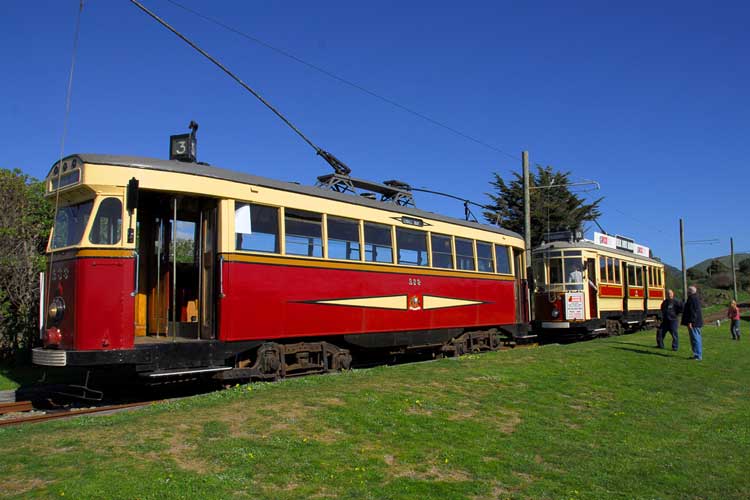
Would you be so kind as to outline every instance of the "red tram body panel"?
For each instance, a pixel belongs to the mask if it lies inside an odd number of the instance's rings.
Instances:
[[[510,280],[444,277],[413,273],[322,268],[315,266],[302,266],[291,263],[264,264],[237,262],[224,262],[224,297],[220,302],[221,324],[219,338],[225,341],[351,334],[370,332],[414,331],[474,326],[510,325],[515,322],[514,282]]]

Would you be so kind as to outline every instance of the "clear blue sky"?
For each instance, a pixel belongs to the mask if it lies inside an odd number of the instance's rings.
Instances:
[[[328,2],[216,1],[179,0],[186,5],[520,158],[520,151],[529,149],[531,161],[571,171],[574,179],[596,179],[602,190],[586,196],[604,196],[602,224],[608,232],[631,236],[669,263],[679,265],[678,219],[684,217],[688,240],[719,238],[719,246],[688,245],[688,265],[729,250],[729,236],[734,236],[736,250],[750,250],[746,196],[750,175],[750,2],[740,2],[597,2]],[[199,159],[223,167],[280,179],[311,183],[330,168],[261,104],[197,54],[125,0],[88,0],[83,13],[65,154],[89,152],[167,157],[168,135],[185,132],[191,118],[199,122]],[[520,168],[520,160],[492,151],[402,111],[196,17],[163,0],[143,1],[231,68],[280,109],[319,145],[352,166],[355,176],[379,181],[391,178],[484,201],[493,170],[505,176]],[[78,0],[36,2],[10,1],[0,3],[0,37],[4,74],[0,82],[1,167],[19,169],[41,178],[59,155],[66,88]],[[462,217],[461,204],[419,194],[419,207]]]

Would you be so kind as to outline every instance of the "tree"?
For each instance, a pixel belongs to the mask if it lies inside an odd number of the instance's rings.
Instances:
[[[729,267],[719,260],[714,258],[710,263],[707,270],[708,275],[711,276],[729,271]]]
[[[749,258],[741,260],[738,265],[739,271],[742,274],[746,275],[750,275],[750,258]]]
[[[537,165],[536,172],[530,172],[530,187],[541,187],[541,189],[530,189],[531,238],[532,247],[540,244],[548,232],[580,229],[585,221],[593,221],[601,215],[599,205],[603,198],[587,203],[568,188],[570,172],[555,171],[551,166],[544,167]],[[523,179],[521,174],[516,172],[513,179],[508,183],[498,174],[494,173],[494,180],[490,183],[498,194],[487,194],[493,202],[483,214],[486,220],[522,234],[524,230]]]
[[[16,170],[0,169],[0,197],[3,201],[3,206],[0,212],[0,355],[5,356],[16,353],[21,349],[30,347],[37,335],[37,315],[39,299],[38,273],[44,270],[45,261],[44,252],[52,223],[53,213],[51,206],[44,197],[44,184]]]
[[[687,278],[691,281],[702,281],[708,278],[708,274],[697,268],[693,267],[687,269]]]

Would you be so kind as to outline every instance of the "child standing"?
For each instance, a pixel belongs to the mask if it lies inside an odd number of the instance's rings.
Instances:
[[[731,320],[730,329],[733,340],[740,340],[740,313],[739,309],[735,300],[732,300],[729,307],[727,311],[727,317]]]

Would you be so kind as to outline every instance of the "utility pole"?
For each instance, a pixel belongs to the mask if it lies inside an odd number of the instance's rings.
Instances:
[[[682,272],[683,294],[682,299],[684,302],[687,298],[687,279],[685,259],[685,250],[684,229],[684,225],[683,220],[681,217],[679,222],[680,232],[680,244],[682,264]]]
[[[730,248],[731,258],[732,276],[733,284],[734,300],[736,301],[738,297],[737,292],[736,270],[735,263],[735,256],[734,251],[733,238],[730,237]]]
[[[530,266],[531,260],[531,244],[530,199],[530,178],[529,173],[528,152],[523,150],[522,155],[523,183],[524,215],[524,235],[526,251],[526,267]]]

